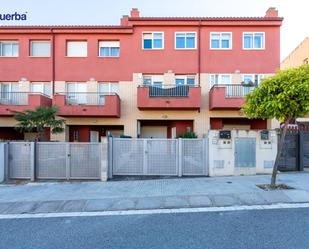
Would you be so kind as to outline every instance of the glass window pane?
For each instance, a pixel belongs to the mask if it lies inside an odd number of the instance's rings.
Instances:
[[[119,52],[121,50],[117,47],[112,47],[111,50],[111,56],[118,57],[119,56]]]
[[[195,48],[195,34],[191,35],[187,35],[186,42],[186,47],[189,48]]]
[[[99,83],[99,92],[102,93],[109,93],[110,91],[110,84],[108,83]]]
[[[31,92],[36,93],[44,93],[44,87],[42,83],[32,83],[31,86]]]
[[[154,46],[152,47],[157,48],[163,48],[163,44],[161,39],[154,39]]]
[[[230,41],[228,40],[222,40],[221,43],[221,47],[224,48],[230,48]]]
[[[157,87],[162,88],[162,82],[158,81],[154,81],[153,84],[153,86]]]
[[[176,37],[176,48],[185,48],[185,37]]]
[[[252,34],[244,34],[244,48],[252,48],[252,38],[253,40]]]
[[[110,55],[110,48],[106,47],[101,47],[100,50],[100,56],[107,57],[111,56]]]
[[[247,84],[251,84],[249,83],[253,82],[253,76],[251,75],[244,75],[243,80],[244,78],[244,83]]]
[[[36,56],[49,57],[50,55],[50,43],[48,42],[43,42],[37,41],[35,42],[31,42],[31,56]]]
[[[185,85],[185,79],[181,78],[177,78],[179,79],[176,79],[176,85]]]
[[[254,48],[263,48],[263,34],[255,34],[254,37]]]
[[[143,79],[143,84],[146,85],[151,85],[151,77],[149,76],[144,76]]]
[[[119,94],[119,84],[117,83],[111,83],[111,85],[110,89],[111,93],[114,93]]]
[[[195,77],[188,77],[187,80],[187,84],[190,85],[195,85]]]
[[[162,40],[163,36],[162,33],[154,33],[153,35],[154,39],[158,39]]]
[[[144,49],[152,49],[152,40],[148,39],[144,39],[143,45],[144,47]]]
[[[67,56],[70,57],[87,57],[87,42],[85,41],[73,41],[71,42],[67,42]]]
[[[12,56],[13,52],[12,54],[12,44],[10,43],[3,43],[2,46],[2,56]]]
[[[211,48],[219,48],[219,40],[211,40]]]
[[[221,84],[230,84],[230,75],[221,75]]]
[[[12,50],[13,48],[12,55],[14,56],[18,56],[18,47],[19,47],[18,43],[13,43],[13,45]]]

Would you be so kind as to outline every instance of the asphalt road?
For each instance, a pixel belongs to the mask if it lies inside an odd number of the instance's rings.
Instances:
[[[130,249],[141,248],[145,249],[158,248],[178,249],[183,248],[208,248],[215,249],[219,248],[236,249],[246,248],[255,249],[265,248],[292,249],[309,249],[309,208],[300,208],[298,209],[264,210],[205,213],[162,214],[115,216],[85,217],[59,218],[16,219],[0,220],[0,248],[7,249],[39,248],[48,249],[66,249],[123,248]]]

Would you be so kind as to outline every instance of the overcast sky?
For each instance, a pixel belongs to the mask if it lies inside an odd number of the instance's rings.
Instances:
[[[20,13],[27,12],[28,20],[22,22],[0,21],[0,24],[39,25],[64,24],[119,24],[119,20],[122,15],[128,14],[132,7],[136,7],[140,9],[142,16],[264,16],[266,10],[270,7],[276,7],[279,11],[279,15],[285,18],[281,32],[281,59],[283,59],[307,36],[309,36],[309,20],[308,16],[309,4],[309,0],[188,0],[176,0],[174,1],[160,0],[153,1],[145,0],[47,0],[0,0],[0,13],[13,13],[16,11]]]

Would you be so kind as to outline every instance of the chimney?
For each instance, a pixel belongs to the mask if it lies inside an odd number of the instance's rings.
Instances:
[[[139,8],[132,8],[130,15],[130,17],[136,18],[140,17],[140,13],[138,9]]]
[[[265,17],[278,17],[278,9],[277,11],[275,7],[270,7],[266,12]]]
[[[129,16],[127,15],[123,15],[121,19],[120,18],[120,22],[121,26],[129,26]]]

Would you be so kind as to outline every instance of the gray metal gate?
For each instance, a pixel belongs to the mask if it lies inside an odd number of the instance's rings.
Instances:
[[[31,165],[33,165],[33,161],[34,149],[33,143],[27,142],[10,142],[8,145],[8,174],[9,178],[14,179],[31,179]]]
[[[109,177],[116,176],[171,176],[194,175],[208,175],[208,155],[207,138],[203,139],[136,139],[114,138],[110,138],[110,151],[109,162],[110,164]]]
[[[309,131],[300,131],[300,166],[302,170],[304,167],[308,168],[309,166]]]
[[[236,138],[235,141],[235,167],[256,167],[256,139],[254,138]]]

